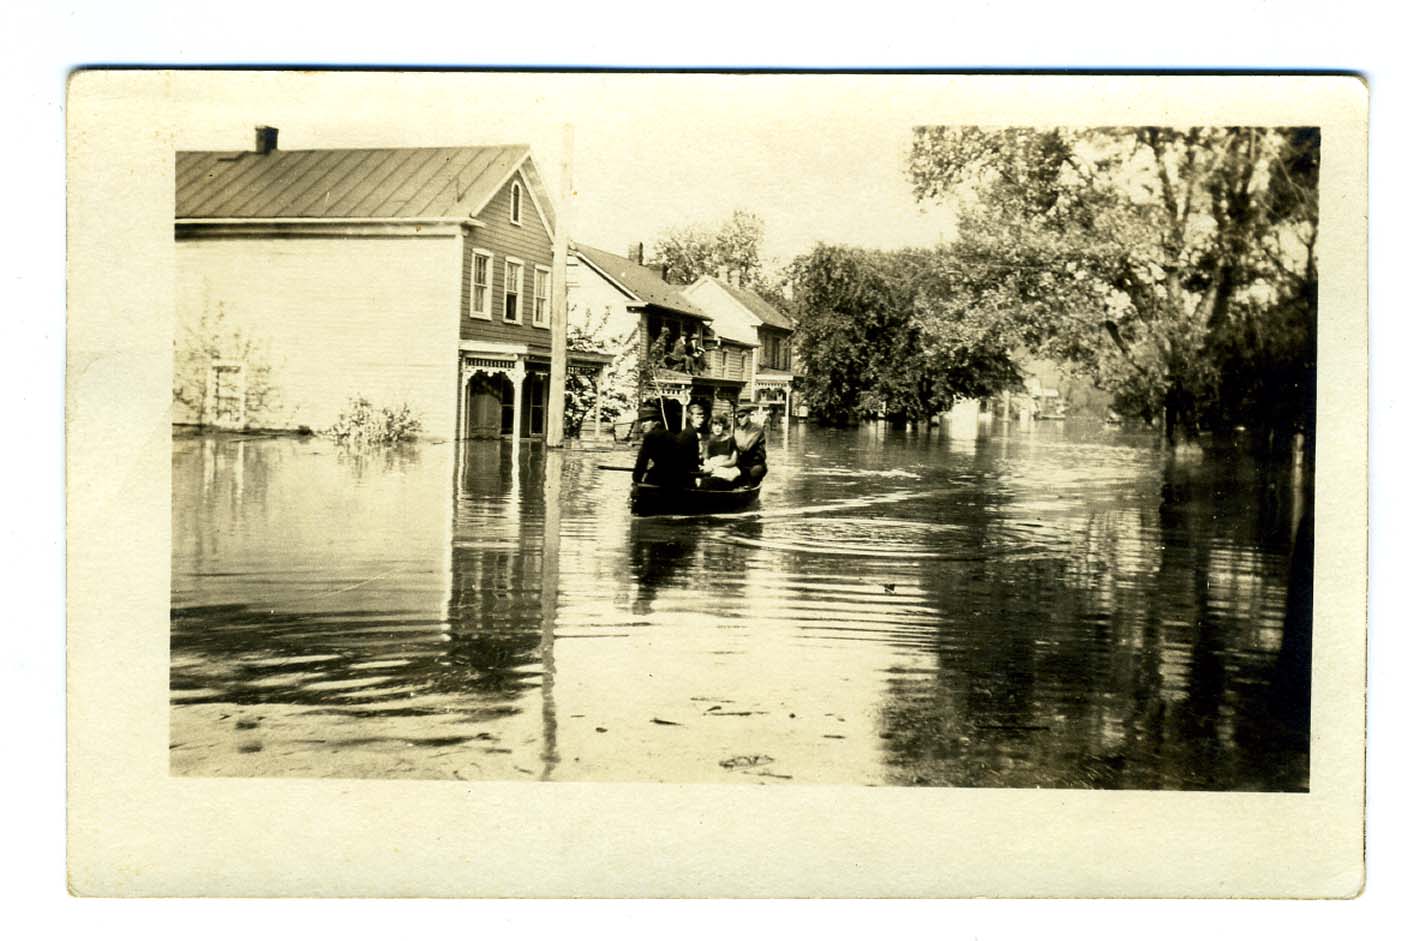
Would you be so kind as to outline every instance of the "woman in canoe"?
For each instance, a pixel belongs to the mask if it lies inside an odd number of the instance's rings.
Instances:
[[[718,414],[711,417],[711,432],[705,443],[705,458],[702,465],[702,476],[701,485],[708,489],[726,489],[732,487],[741,474],[736,465],[738,455],[728,416]]]

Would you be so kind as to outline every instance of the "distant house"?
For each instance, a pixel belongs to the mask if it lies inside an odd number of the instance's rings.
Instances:
[[[708,399],[725,412],[740,399],[751,371],[755,344],[712,329],[711,318],[688,299],[682,289],[665,281],[659,272],[634,259],[578,244],[572,248],[568,280],[570,322],[593,334],[615,357],[606,376],[634,405],[643,398],[668,397],[685,403],[695,399]],[[665,366],[661,361],[679,337],[695,337],[705,347],[704,364],[694,363],[689,373],[680,362]]]
[[[274,128],[258,128],[253,151],[177,153],[175,207],[177,313],[175,422],[220,427],[325,429],[356,396],[388,408],[406,404],[422,419],[424,435],[436,438],[544,434],[549,373],[554,210],[526,146],[280,150]]]
[[[800,375],[795,362],[793,347],[794,323],[789,317],[753,291],[727,283],[715,277],[706,276],[684,289],[685,296],[711,317],[717,331],[729,333],[755,345],[759,349],[746,378],[744,397],[747,401],[769,406],[784,416],[792,415],[795,402],[795,379]]]

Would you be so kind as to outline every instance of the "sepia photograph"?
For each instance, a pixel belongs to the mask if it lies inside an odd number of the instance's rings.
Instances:
[[[1318,127],[981,127],[865,125],[755,152],[773,125],[761,111],[695,160],[696,137],[575,123],[559,169],[585,184],[643,145],[667,176],[622,171],[639,209],[591,216],[590,199],[545,183],[536,152],[514,139],[450,143],[431,125],[387,147],[351,147],[298,127],[230,128],[245,146],[175,154],[176,337],[172,404],[171,768],[175,774],[1105,788],[1301,791],[1308,789],[1319,134]],[[717,202],[736,170],[764,179],[749,205]]]
[[[1027,793],[1230,796],[1269,816],[1272,798],[1350,806],[1360,730],[1319,719],[1352,715],[1363,689],[1336,652],[1362,638],[1362,622],[1320,626],[1316,503],[1364,418],[1321,399],[1327,348],[1366,356],[1349,307],[1321,317],[1321,274],[1343,253],[1329,234],[1328,178],[1341,156],[1321,108],[1213,107],[1164,84],[1171,108],[1132,104],[1146,77],[1083,87],[1087,104],[1019,111],[1013,91],[985,109],[951,105],[966,81],[940,75],[563,73],[183,75],[166,90],[142,222],[159,225],[151,279],[169,311],[151,329],[162,423],[146,442],[170,473],[142,483],[168,493],[167,620],[144,622],[162,654],[164,713],[145,722],[173,788],[432,782],[494,795],[562,793],[563,785],[706,786],[709,802],[799,800],[1020,799]],[[1362,561],[1343,550],[1337,591],[1351,592]],[[1046,76],[1019,78],[1051,101],[1060,93]],[[1320,676],[1346,699],[1324,712]],[[1060,882],[1026,894],[1069,894]]]

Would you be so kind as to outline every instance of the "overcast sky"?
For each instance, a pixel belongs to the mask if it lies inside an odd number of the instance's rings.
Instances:
[[[902,164],[914,124],[937,120],[942,79],[889,76],[539,75],[414,76],[406,83],[383,73],[282,78],[244,72],[174,104],[182,110],[177,150],[251,148],[254,128],[259,122],[280,127],[279,146],[290,149],[383,146],[443,146],[498,143],[529,143],[553,194],[558,193],[564,123],[573,124],[575,203],[571,237],[620,254],[639,240],[651,246],[666,229],[692,224],[715,225],[737,208],[756,212],[767,225],[762,255],[785,261],[820,241],[884,248],[931,244],[952,232],[952,217],[938,206],[917,206]]]

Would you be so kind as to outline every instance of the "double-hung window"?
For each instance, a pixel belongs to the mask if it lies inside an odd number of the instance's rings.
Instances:
[[[505,270],[503,322],[520,323],[521,313],[521,296],[523,288],[523,263],[518,259],[508,258],[505,262]]]
[[[492,264],[493,257],[491,253],[474,248],[471,261],[470,316],[490,320],[492,303],[491,292]]]
[[[532,325],[539,327],[549,327],[551,318],[552,288],[552,269],[536,265],[535,269]]]

